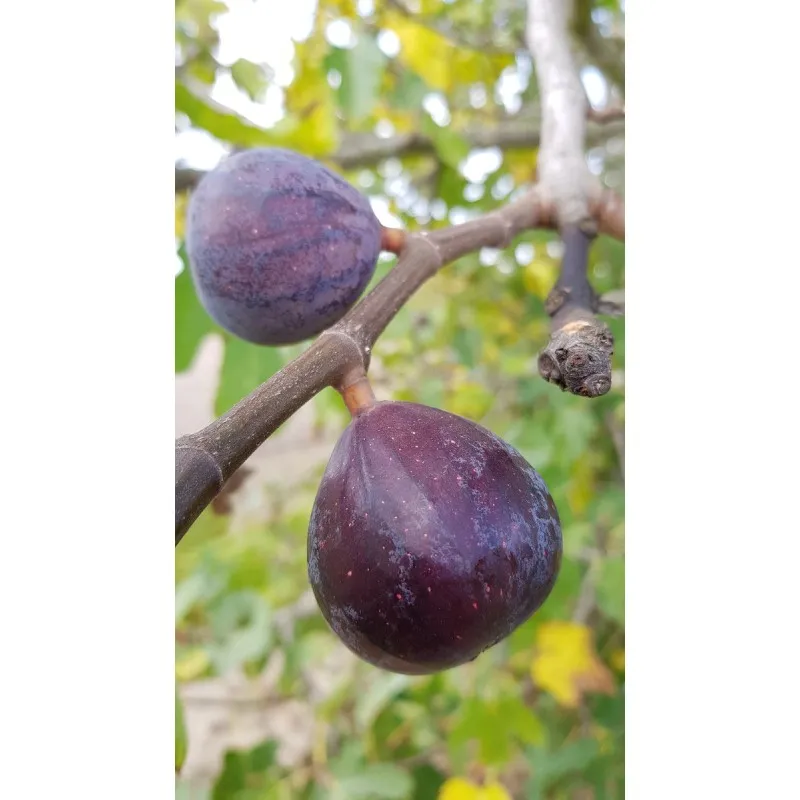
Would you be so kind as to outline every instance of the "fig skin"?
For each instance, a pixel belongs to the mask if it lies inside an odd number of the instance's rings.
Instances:
[[[329,625],[347,647],[364,660],[380,668],[406,674],[429,674],[467,663],[511,633],[544,603],[556,582],[562,555],[562,535],[557,509],[542,478],[515,449],[478,424],[441,410],[406,402],[381,402],[357,413],[337,443],[320,484],[311,517],[308,542],[308,575],[319,606]]]
[[[381,227],[366,197],[334,172],[312,159],[282,148],[259,148],[235,154],[203,177],[191,198],[187,219],[186,245],[190,268],[199,299],[209,315],[226,330],[244,340],[261,345],[282,345],[303,341],[336,323],[357,300],[373,275],[381,247]]]

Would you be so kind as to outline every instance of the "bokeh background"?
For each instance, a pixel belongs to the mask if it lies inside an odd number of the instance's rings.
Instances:
[[[529,232],[501,251],[487,249],[447,266],[402,309],[374,349],[371,374],[378,397],[426,403],[476,420],[513,444],[545,476],[563,519],[565,557],[556,589],[538,614],[510,637],[468,665],[432,677],[412,678],[385,673],[359,662],[329,632],[308,589],[305,558],[308,518],[319,478],[349,415],[333,389],[318,395],[259,449],[176,549],[176,672],[189,738],[188,758],[177,782],[177,797],[252,800],[292,798],[449,800],[596,799],[624,797],[624,323],[609,320],[617,342],[612,391],[593,402],[562,393],[538,377],[535,359],[549,332],[543,301],[555,280],[562,247],[551,232]],[[177,0],[176,5],[176,436],[200,429],[308,346],[267,349],[237,341],[214,326],[196,300],[185,262],[182,238],[187,200],[198,177],[235,148],[280,145],[320,158],[369,196],[382,223],[412,229],[456,224],[497,207],[534,179],[540,114],[535,76],[523,39],[526,4],[507,0],[290,0]],[[624,3],[576,1],[575,53],[590,102],[597,109],[621,103],[624,84]],[[623,123],[589,124],[589,166],[607,185],[624,195]],[[600,236],[591,256],[591,278],[599,292],[624,288],[624,245]],[[380,260],[374,282],[394,266],[393,256]]]

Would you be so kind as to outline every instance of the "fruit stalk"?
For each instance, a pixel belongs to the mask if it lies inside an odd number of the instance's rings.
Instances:
[[[361,370],[356,370],[356,376],[348,376],[338,390],[353,418],[365,410],[374,406],[376,402],[376,398],[367,375]]]

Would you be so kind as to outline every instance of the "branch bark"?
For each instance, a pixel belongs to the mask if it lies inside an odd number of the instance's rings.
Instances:
[[[176,488],[175,533],[176,545],[209,502],[250,455],[290,416],[316,394],[329,385],[343,388],[350,375],[362,375],[368,368],[372,348],[387,325],[418,288],[444,265],[482,247],[506,247],[519,232],[536,227],[552,227],[555,221],[554,208],[542,199],[535,187],[501,209],[463,224],[430,232],[406,235],[395,268],[339,322],[320,335],[306,351],[206,428],[176,441]],[[607,216],[598,199],[597,212],[598,220]]]
[[[328,158],[343,170],[371,167],[389,158],[401,158],[405,156],[436,153],[433,141],[419,133],[400,134],[384,138],[368,133],[349,133],[344,136],[340,148]],[[528,149],[540,146],[539,116],[521,117],[504,119],[495,124],[469,127],[463,134],[473,148]],[[594,146],[624,132],[624,119],[615,118],[592,120],[587,126],[587,145]],[[180,192],[193,188],[203,176],[203,171],[180,166],[175,167],[175,191]]]

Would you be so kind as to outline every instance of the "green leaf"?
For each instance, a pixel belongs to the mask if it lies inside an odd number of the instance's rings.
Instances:
[[[194,126],[205,130],[213,136],[221,140],[235,145],[248,147],[284,145],[279,137],[248,122],[233,112],[208,99],[200,98],[181,83],[176,80],[175,89],[175,111],[185,114]]]
[[[214,786],[212,798],[216,800],[256,800],[264,797],[264,793],[272,781],[266,774],[270,767],[274,764],[278,746],[276,742],[269,740],[248,751],[229,751],[225,754],[223,768]]]
[[[500,724],[506,726],[508,730],[516,734],[521,741],[527,744],[543,744],[545,739],[545,729],[541,719],[518,699],[514,697],[506,697],[497,702],[496,716]]]
[[[262,66],[245,59],[239,59],[230,66],[231,76],[238,87],[254,102],[263,99],[264,92],[268,84],[266,72]]]
[[[605,558],[598,566],[598,572],[596,588],[596,595],[599,608],[609,617],[624,626],[625,622],[625,565],[623,556]]]
[[[272,613],[268,605],[256,592],[242,591],[225,595],[219,604],[214,607],[210,613],[212,627],[219,642],[207,648],[217,673],[223,674],[232,669],[265,657],[273,641]]]
[[[463,192],[466,185],[466,181],[457,169],[458,164],[453,168],[445,161],[444,167],[440,170],[437,191],[437,195],[449,207],[457,206],[464,202]]]
[[[357,768],[357,773],[345,776],[339,775],[332,795],[338,800],[361,800],[405,800],[413,788],[413,781],[408,772],[392,764],[367,764]]]
[[[223,584],[219,577],[204,571],[194,573],[177,585],[175,595],[175,619],[176,625],[181,623],[192,608],[202,600],[209,600],[216,596],[223,587]]]
[[[422,107],[422,103],[429,90],[422,78],[414,72],[406,69],[401,74],[389,98],[392,106],[401,111],[416,110]]]
[[[189,368],[198,346],[203,337],[217,329],[212,320],[199,302],[186,261],[185,250],[181,247],[181,256],[184,261],[185,267],[175,280],[175,372],[181,372]]]
[[[579,775],[590,766],[599,754],[599,743],[591,739],[582,739],[564,745],[556,749],[550,749],[541,747],[531,748],[527,753],[532,772],[527,797],[544,797],[544,792],[555,787],[561,780],[572,775]]]
[[[178,692],[177,682],[175,688],[175,769],[176,773],[180,772],[185,760],[188,748],[188,743],[182,704]]]
[[[341,75],[341,85],[335,93],[340,107],[351,121],[358,122],[368,115],[372,110],[378,95],[387,60],[385,54],[380,50],[374,37],[361,33],[355,46],[349,49],[334,48],[324,62],[327,69],[336,69]]]
[[[445,776],[431,765],[425,764],[417,767],[412,771],[414,783],[414,792],[411,800],[437,800],[440,788],[445,783]]]
[[[475,367],[480,352],[483,336],[479,330],[473,328],[469,329],[461,326],[454,331],[452,341],[452,345],[458,356],[460,362],[465,366],[470,369]]]
[[[462,161],[469,155],[471,148],[469,142],[448,127],[439,127],[428,114],[424,114],[421,120],[421,132],[431,139],[438,156],[444,163],[457,170]]]
[[[497,720],[489,707],[477,698],[470,698],[461,707],[455,724],[448,738],[448,747],[453,751],[461,751],[471,741],[478,741],[481,762],[488,765],[500,764],[506,761],[510,754],[510,739],[504,726]]]
[[[412,679],[408,676],[400,674],[387,673],[377,675],[367,691],[357,697],[355,708],[355,719],[360,729],[364,730],[368,728],[388,703],[410,685]]]
[[[569,617],[578,596],[585,569],[580,563],[565,557],[562,562],[556,584],[545,602],[537,613],[534,619],[538,622],[553,620],[565,619]]]
[[[208,786],[197,785],[196,783],[178,779],[176,780],[174,800],[212,800],[211,790]]]
[[[283,359],[279,350],[249,343],[225,333],[225,342],[224,357],[215,405],[215,414],[220,415],[227,411],[240,400],[269,378],[283,366]]]

